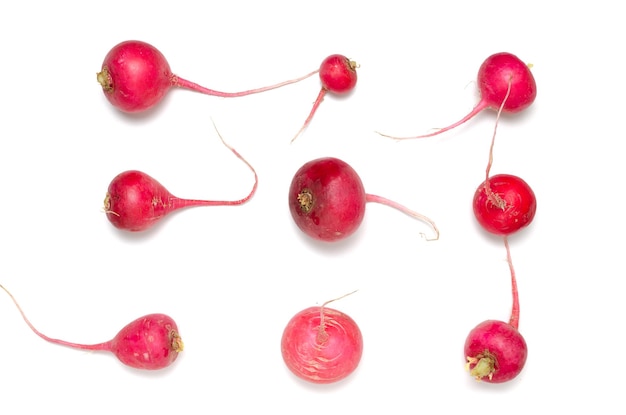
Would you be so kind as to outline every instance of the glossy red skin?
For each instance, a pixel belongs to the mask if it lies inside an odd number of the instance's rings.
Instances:
[[[178,327],[172,318],[163,314],[150,314],[135,320],[123,328],[110,343],[110,349],[118,358],[124,364],[137,369],[156,370],[165,368],[175,361],[182,350],[182,342],[178,333]]]
[[[503,112],[515,113],[523,110],[532,104],[536,97],[537,89],[535,79],[528,65],[522,61],[516,56],[507,52],[500,52],[492,55],[485,60],[479,69],[477,79],[482,101],[486,103],[488,107],[497,110],[503,102],[507,92],[509,81],[511,81],[511,90],[503,108]]]
[[[494,357],[496,362],[494,371],[490,380],[489,377],[483,377],[479,380],[490,383],[500,383],[509,381],[516,377],[522,370],[526,362],[528,352],[525,340],[516,328],[509,324],[502,321],[494,320],[488,320],[481,323],[471,330],[466,340],[464,348],[464,353],[466,357],[471,357],[478,358],[488,354]],[[474,364],[470,364],[470,369],[474,368]]]
[[[161,101],[172,86],[174,76],[171,71],[170,66],[163,54],[153,46],[145,42],[132,40],[119,43],[108,52],[102,64],[102,73],[107,70],[108,87],[103,87],[104,94],[111,104],[122,111],[132,113],[149,109]]]
[[[524,180],[516,176],[507,174],[499,174],[489,178],[489,188],[507,203],[504,209],[497,206],[490,200],[485,189],[485,181],[478,187],[475,193],[473,201],[473,210],[476,218],[481,226],[489,232],[498,235],[510,235],[529,225],[535,217],[537,204],[534,192]]]
[[[174,198],[166,188],[151,176],[136,170],[130,170],[119,174],[110,183],[105,200],[105,209],[108,220],[117,228],[134,232],[146,230],[154,225],[160,219],[172,211]]]
[[[320,66],[319,75],[323,88],[337,94],[345,94],[355,87],[357,80],[357,75],[354,63],[350,61],[347,57],[337,54],[326,57]]]
[[[289,191],[289,205],[292,216],[298,227],[306,234],[315,239],[330,242],[341,240],[351,235],[358,229],[364,218],[366,202],[366,194],[361,179],[353,168],[345,162],[336,158],[326,157],[307,162],[297,171],[292,180]],[[312,207],[307,213],[303,210],[297,196],[305,190],[309,191],[313,198]]]
[[[289,322],[284,330],[281,341],[281,350],[283,358],[287,366],[296,376],[309,382],[320,384],[326,384],[339,381],[352,374],[359,364],[363,350],[363,340],[361,331],[353,319],[340,311],[324,307],[324,313],[325,331],[328,335],[326,342],[320,342],[318,338],[320,322],[320,307],[310,307],[296,314]]]

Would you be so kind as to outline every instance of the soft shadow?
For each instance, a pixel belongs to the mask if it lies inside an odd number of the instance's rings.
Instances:
[[[300,239],[311,249],[320,252],[324,255],[333,256],[340,256],[353,249],[355,245],[359,242],[361,235],[360,228],[353,234],[344,239],[332,242],[329,242],[317,240],[305,234],[299,229],[295,223],[293,225]]]
[[[170,99],[171,91],[165,94],[165,97],[153,107],[149,109],[135,113],[130,113],[124,112],[111,105],[109,101],[104,96],[103,98],[109,108],[121,122],[132,123],[139,123],[159,117],[167,105]]]
[[[290,372],[288,368],[285,368],[286,375],[292,377],[297,384],[302,388],[312,393],[335,393],[349,386],[350,383],[354,381],[359,371],[359,366],[352,373],[345,378],[336,382],[327,384],[318,384],[311,382],[305,380],[298,377],[291,372]]]

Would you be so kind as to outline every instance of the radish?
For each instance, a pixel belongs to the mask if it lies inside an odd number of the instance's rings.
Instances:
[[[404,139],[423,138],[434,136],[450,130],[466,122],[485,109],[498,110],[502,112],[512,114],[520,112],[530,106],[535,100],[537,91],[535,79],[530,69],[532,65],[526,64],[515,55],[505,52],[492,54],[483,62],[478,71],[477,81],[481,97],[477,105],[462,119],[448,126],[428,134],[408,137],[399,137],[378,133],[383,136],[400,140]]]
[[[104,210],[108,219],[116,228],[133,232],[143,231],[150,228],[167,215],[173,212],[184,208],[200,206],[231,206],[244,204],[254,196],[258,185],[258,178],[255,169],[238,152],[227,144],[217,132],[221,140],[234,154],[248,165],[255,175],[255,182],[252,189],[248,195],[242,199],[231,201],[221,201],[190,199],[178,198],[168,191],[165,186],[146,173],[136,170],[128,170],[117,175],[110,183],[104,201]]]
[[[341,240],[353,234],[361,224],[365,213],[366,202],[375,202],[393,207],[410,216],[428,223],[434,229],[436,236],[428,240],[439,238],[439,231],[435,224],[432,220],[397,203],[383,197],[366,193],[360,177],[350,165],[339,159],[331,157],[324,157],[307,162],[296,172],[292,180],[289,191],[289,205],[291,214],[298,227],[307,235],[318,240],[330,242]]]
[[[328,91],[338,95],[344,95],[351,91],[355,86],[357,81],[357,74],[356,69],[358,65],[357,63],[340,54],[334,54],[325,58],[321,64],[318,71],[322,86],[307,118],[297,134],[292,138],[291,143],[295,140],[309,124]]]
[[[519,297],[515,274],[511,259],[507,236],[504,237],[507,253],[507,257],[511,273],[513,303],[512,310],[508,323],[503,321],[495,320],[487,320],[479,324],[471,330],[466,339],[464,347],[464,354],[467,360],[466,368],[476,380],[491,383],[500,383],[509,381],[516,377],[522,370],[526,362],[528,352],[525,340],[519,331],[519,318],[520,314]]]
[[[531,223],[534,218],[536,210],[536,197],[528,184],[517,176],[501,174],[490,177],[479,186],[475,193],[473,204],[474,213],[480,225],[490,233],[503,236],[511,276],[513,304],[509,321],[488,320],[481,323],[471,330],[466,340],[464,350],[467,361],[466,367],[476,379],[492,383],[506,382],[514,378],[522,371],[527,359],[527,345],[519,330],[520,304],[515,272],[511,257],[508,237]]]
[[[483,182],[476,190],[473,201],[473,210],[476,218],[481,226],[489,232],[498,235],[509,235],[529,225],[535,216],[537,204],[535,195],[529,184],[519,177],[508,174],[498,174],[491,177]]]
[[[123,112],[134,113],[147,110],[158,104],[172,87],[179,87],[210,95],[222,97],[239,97],[267,91],[298,82],[315,74],[318,70],[301,77],[265,87],[240,92],[230,93],[217,91],[209,89],[184,79],[172,73],[169,63],[161,52],[153,46],[145,42],[136,40],[128,40],[120,43],[113,47],[104,58],[101,69],[97,74],[97,80],[102,87],[104,94],[111,104]]]
[[[284,361],[290,371],[298,377],[312,383],[321,384],[326,384],[340,381],[354,372],[361,360],[363,348],[363,340],[361,331],[355,321],[349,316],[337,310],[325,307],[329,303],[340,298],[326,302],[320,307],[310,307],[299,312],[290,320],[284,330],[281,341],[281,350]]]
[[[46,341],[56,344],[82,350],[105,351],[113,353],[123,364],[136,369],[155,370],[166,368],[174,362],[184,347],[177,325],[172,318],[164,314],[149,314],[132,321],[119,331],[117,335],[111,340],[96,344],[80,344],[48,337],[37,330],[28,319],[15,298],[4,286],[0,285],[2,289],[8,294],[18,309],[26,323],[34,333]]]

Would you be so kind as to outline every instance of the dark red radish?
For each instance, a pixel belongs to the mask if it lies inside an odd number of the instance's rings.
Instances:
[[[477,81],[481,97],[477,105],[464,117],[458,121],[446,127],[438,129],[434,132],[422,135],[402,137],[379,133],[383,136],[399,140],[431,137],[448,131],[468,121],[485,109],[491,109],[500,112],[512,114],[517,113],[527,108],[534,102],[537,92],[536,82],[531,71],[531,65],[524,63],[516,55],[506,52],[490,55],[481,65],[478,72]]]
[[[466,358],[466,368],[476,380],[491,383],[502,383],[512,380],[520,374],[526,363],[528,352],[526,341],[519,331],[519,320],[520,312],[519,297],[514,269],[512,264],[508,240],[508,236],[504,236],[507,253],[507,258],[511,272],[513,304],[510,318],[508,322],[496,320],[486,320],[472,329],[466,339],[464,350],[464,354]]]
[[[333,157],[324,157],[307,162],[295,173],[290,186],[288,199],[291,214],[298,227],[306,234],[315,239],[328,242],[339,241],[353,234],[364,220],[366,202],[375,202],[395,208],[408,215],[428,223],[434,230],[437,235],[433,239],[439,239],[439,230],[431,219],[391,200],[379,196],[366,193],[362,181],[354,169],[344,161]]]
[[[104,94],[111,104],[123,112],[134,113],[148,110],[160,102],[172,87],[178,87],[209,95],[221,97],[239,97],[267,91],[298,82],[316,74],[318,69],[304,76],[269,86],[234,93],[222,92],[206,88],[182,78],[172,73],[169,63],[161,52],[152,45],[142,41],[134,40],[120,42],[107,53],[102,64],[101,71],[97,73],[97,80],[102,87]]]
[[[136,369],[153,370],[163,369],[171,365],[177,358],[184,347],[177,325],[172,318],[164,314],[149,314],[132,321],[119,331],[113,339],[105,342],[94,344],[79,344],[49,337],[36,329],[28,319],[15,298],[4,286],[0,285],[3,290],[10,296],[26,323],[34,333],[48,342],[81,350],[104,351],[112,353],[125,365]]]
[[[355,87],[357,80],[357,74],[356,70],[358,66],[356,62],[349,59],[343,55],[337,54],[333,54],[324,59],[318,71],[322,86],[307,118],[297,134],[292,138],[292,142],[296,139],[309,124],[321,103],[328,92],[340,95],[344,95],[351,91]]]
[[[246,163],[253,172],[255,177],[255,182],[249,194],[242,199],[229,201],[188,199],[177,197],[170,193],[165,186],[146,173],[136,170],[128,170],[117,175],[110,183],[104,201],[104,210],[108,219],[116,228],[133,232],[143,231],[150,228],[167,215],[184,208],[200,206],[229,206],[242,205],[251,199],[255,193],[258,185],[258,178],[255,169],[234,149],[224,142],[220,134],[223,143],[239,158]]]
[[[340,311],[325,307],[329,303],[335,300],[325,302],[321,307],[309,307],[299,312],[291,318],[284,330],[281,341],[281,352],[285,363],[290,371],[298,377],[312,383],[321,384],[333,383],[342,380],[354,372],[361,360],[363,349],[363,339],[361,331],[355,321],[348,315]]]
[[[473,201],[473,209],[475,217],[481,226],[490,233],[498,235],[509,235],[529,225],[534,218],[537,206],[536,197],[531,187],[520,177],[508,174],[499,174],[490,177],[481,184],[476,190]]]

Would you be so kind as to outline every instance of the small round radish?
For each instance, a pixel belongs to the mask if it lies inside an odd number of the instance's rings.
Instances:
[[[436,232],[436,240],[439,236],[439,231],[432,220],[397,203],[382,197],[366,193],[362,181],[354,169],[347,163],[339,159],[331,157],[324,157],[307,162],[295,173],[290,186],[288,199],[291,214],[298,227],[306,234],[315,239],[330,242],[341,240],[353,234],[361,224],[365,213],[366,202],[375,202],[395,208],[410,216],[429,223]]]
[[[289,370],[300,378],[313,383],[322,384],[337,382],[352,374],[359,364],[363,350],[363,340],[361,331],[355,321],[349,316],[337,310],[325,307],[332,300],[325,303],[320,307],[310,307],[299,312],[290,320],[284,330],[281,341],[281,348],[282,356]]]
[[[136,369],[155,370],[166,368],[174,362],[184,347],[177,325],[172,318],[164,314],[148,314],[133,321],[120,330],[114,338],[106,342],[95,344],[80,344],[48,337],[37,330],[28,319],[14,297],[4,286],[0,285],[3,290],[9,295],[17,307],[24,320],[34,333],[46,341],[56,344],[82,350],[105,351],[113,353],[123,364]]]
[[[319,75],[322,85],[322,89],[337,94],[344,94],[349,92],[355,87],[357,80],[357,72],[356,74],[357,63],[340,54],[333,54],[324,59],[321,64],[319,70]]]
[[[124,112],[133,113],[150,109],[160,102],[172,87],[179,87],[210,95],[222,97],[239,97],[271,90],[303,80],[315,74],[318,70],[301,77],[265,87],[234,93],[221,92],[206,88],[182,78],[172,73],[169,63],[161,52],[153,46],[145,42],[136,40],[128,40],[120,43],[113,47],[107,54],[102,64],[101,71],[97,73],[97,80],[100,84],[106,97],[112,105]]]
[[[142,231],[150,228],[167,215],[183,208],[199,206],[231,206],[244,204],[254,196],[258,185],[258,178],[255,170],[238,152],[227,144],[220,135],[222,142],[239,158],[246,163],[253,172],[255,177],[255,182],[252,189],[248,195],[242,199],[231,201],[222,201],[187,199],[180,198],[173,195],[157,180],[145,173],[135,170],[131,170],[120,173],[113,179],[109,185],[104,202],[104,210],[109,221],[117,228],[133,232]]]
[[[535,80],[529,65],[520,60],[517,56],[507,52],[502,52],[491,55],[483,62],[478,71],[477,82],[481,97],[478,103],[471,112],[460,120],[446,127],[438,129],[432,133],[408,137],[399,137],[378,133],[386,137],[397,139],[407,139],[431,137],[448,131],[466,122],[485,109],[490,109],[512,114],[522,111],[531,105],[535,101],[537,90]]]
[[[508,235],[504,235],[504,239],[511,276],[512,296],[512,311],[508,322],[496,320],[488,320],[481,323],[471,330],[466,339],[464,353],[467,361],[466,368],[476,380],[491,383],[502,383],[513,379],[521,372],[526,362],[528,352],[525,340],[519,331],[520,304],[515,271],[512,262],[508,240]]]
[[[322,86],[319,93],[307,118],[297,134],[292,138],[292,142],[296,139],[309,124],[321,103],[328,92],[340,95],[346,94],[352,90],[355,86],[357,81],[357,74],[356,69],[358,65],[357,63],[340,54],[333,54],[324,59],[319,69],[319,75]]]
[[[467,338],[464,348],[464,353],[467,359],[467,368],[475,379],[491,383],[501,383],[514,379],[522,370],[527,360],[527,344],[517,328],[506,322],[495,320],[486,320],[472,329]]]
[[[483,182],[476,190],[473,201],[473,208],[474,214],[480,225],[488,232],[499,235],[509,235],[529,225],[535,216],[537,204],[535,194],[529,185],[519,177],[508,174],[499,174],[491,177]]]

